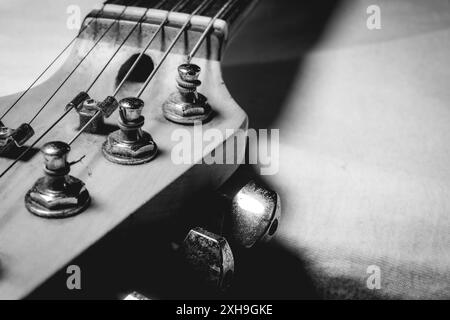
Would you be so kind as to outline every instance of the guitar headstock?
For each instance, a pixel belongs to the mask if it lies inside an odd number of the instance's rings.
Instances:
[[[166,217],[177,210],[185,201],[203,188],[215,189],[225,182],[243,160],[246,142],[247,116],[232,98],[222,79],[220,62],[230,34],[254,2],[242,0],[231,1],[228,9],[219,19],[211,20],[228,1],[216,1],[201,13],[191,16],[190,12],[199,6],[200,1],[185,1],[185,6],[178,11],[168,12],[177,2],[168,0],[158,9],[153,9],[154,1],[120,1],[94,10],[87,16],[69,57],[61,68],[46,82],[30,90],[2,121],[7,126],[16,126],[40,110],[45,101],[58,88],[33,123],[34,136],[29,139],[24,147],[0,155],[1,170],[8,167],[34,141],[39,141],[0,178],[0,258],[3,268],[0,284],[0,298],[22,298],[71,259],[82,252],[132,214],[138,215],[149,221]],[[150,155],[142,161],[135,161],[139,156],[121,162],[109,140],[115,132],[123,141],[138,140],[149,133],[146,149],[152,141]],[[184,95],[184,89],[195,98],[208,113],[206,117],[178,118],[176,96],[184,103],[191,103]],[[61,203],[45,205],[45,194],[38,204],[31,194],[40,188],[50,188],[49,197],[62,190],[56,197],[66,197]],[[103,110],[96,101],[105,101],[120,85],[120,89],[110,103],[110,117],[100,116],[85,127],[95,113]],[[69,176],[69,170],[79,187],[72,199],[64,194],[73,182],[54,180],[55,175]],[[198,42],[198,50],[189,64],[197,66],[193,76],[191,67],[183,66],[190,51]],[[88,95],[74,105],[69,103],[92,82]],[[0,99],[2,108],[11,104],[19,95]],[[188,26],[176,42],[172,42],[184,25]],[[68,104],[67,115],[55,125],[55,120],[63,114]],[[67,210],[66,205],[76,202],[76,210]],[[211,32],[199,43],[211,22]],[[67,142],[75,135],[75,139],[69,149]],[[84,127],[86,131],[78,136],[77,131]],[[152,75],[151,81],[144,87],[145,81]],[[126,146],[134,152],[135,144]],[[182,114],[187,105],[181,105]],[[43,178],[41,186],[35,183]],[[42,219],[58,217],[64,219]]]

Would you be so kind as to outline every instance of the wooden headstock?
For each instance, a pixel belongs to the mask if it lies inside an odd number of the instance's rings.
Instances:
[[[215,12],[218,1],[203,15],[193,17],[190,28],[177,43],[141,97],[144,102],[145,130],[151,133],[160,148],[157,157],[149,163],[137,166],[123,166],[107,161],[100,151],[108,133],[117,129],[117,112],[107,120],[104,132],[94,134],[84,133],[72,146],[68,161],[85,158],[71,168],[71,174],[84,182],[91,196],[91,204],[82,214],[66,219],[50,220],[31,215],[24,206],[24,197],[28,190],[43,173],[43,158],[37,150],[47,141],[67,141],[79,127],[79,115],[74,110],[56,126],[20,161],[0,179],[0,258],[2,271],[0,275],[0,298],[20,298],[26,295],[66,263],[86,249],[133,213],[151,221],[168,215],[201,188],[217,188],[232,174],[244,157],[245,137],[242,133],[247,129],[247,116],[231,97],[221,77],[220,61],[231,32],[253,2],[236,1],[225,18],[216,21],[212,32],[203,43],[192,62],[200,66],[202,86],[198,90],[206,96],[215,113],[211,121],[203,125],[202,130],[214,129],[221,134],[219,140],[205,141],[201,153],[193,152],[189,163],[175,164],[171,156],[173,148],[180,142],[175,140],[173,134],[178,130],[185,131],[194,143],[199,127],[175,124],[164,118],[161,107],[176,87],[177,68],[184,60],[185,56],[199,38]],[[152,2],[148,0],[143,7],[129,6],[117,25],[113,27],[49,103],[34,123],[35,136],[29,143],[49,128],[70,100],[98,75],[103,66]],[[122,0],[120,5],[106,5],[102,11],[96,9],[87,16],[83,25],[90,24],[79,36],[67,61],[48,81],[32,89],[2,121],[7,125],[16,126],[36,112],[54,89],[61,83],[97,40],[102,32],[117,16],[127,3]],[[149,9],[144,22],[136,29],[111,62],[88,94],[95,99],[102,100],[113,92],[149,37],[151,37],[166,11]],[[168,23],[146,52],[138,67],[118,95],[118,99],[134,96],[139,87],[158,62],[171,40],[188,17],[189,13],[175,12],[170,14]],[[205,164],[203,159],[212,153],[221,154],[228,140],[233,141],[234,162],[229,164]],[[10,165],[14,158],[1,155],[0,171]],[[0,106],[5,109],[18,95],[0,98]],[[188,12],[195,1],[189,1]]]

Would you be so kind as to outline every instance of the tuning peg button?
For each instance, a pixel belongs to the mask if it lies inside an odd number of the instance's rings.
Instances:
[[[45,169],[44,167],[45,176],[37,180],[33,187],[28,191],[25,197],[25,203],[28,210],[35,215],[46,218],[63,218],[75,215],[86,209],[90,202],[90,196],[82,181],[69,175],[70,169],[70,165],[67,161],[68,154],[70,151],[70,146],[63,142],[51,142],[44,145],[41,150],[44,157]]]
[[[265,242],[271,239],[277,230],[281,214],[281,203],[279,195],[274,191],[266,188],[258,184],[254,181],[250,181],[233,196],[230,203],[230,211],[225,218],[225,234],[230,241],[246,248],[250,248],[260,242]]]
[[[209,286],[222,290],[226,289],[230,286],[234,271],[234,260],[232,251],[226,239],[213,233],[207,231],[201,228],[196,228],[189,231],[181,246],[181,250],[184,259],[189,268],[193,273],[196,279],[199,279]]]
[[[137,292],[133,292],[125,296],[122,300],[152,300]]]

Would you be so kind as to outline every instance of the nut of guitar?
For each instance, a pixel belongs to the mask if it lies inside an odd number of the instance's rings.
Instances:
[[[230,247],[225,238],[212,233],[200,228],[190,230],[182,245],[181,251],[188,266],[196,278],[201,280],[208,286],[221,290],[225,290],[230,286],[234,271],[234,258]]]

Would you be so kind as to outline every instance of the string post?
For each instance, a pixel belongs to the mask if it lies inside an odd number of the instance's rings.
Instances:
[[[119,130],[111,133],[107,138],[102,147],[103,153],[106,159],[114,163],[125,165],[137,165],[146,163],[150,161],[156,156],[158,148],[151,135],[142,129],[145,119],[142,114],[144,103],[141,99],[133,97],[122,99],[119,103],[119,118],[118,122]]]
[[[104,118],[99,116],[92,120],[96,115],[98,110],[97,105],[98,107],[99,102],[93,99],[88,99],[81,104],[76,110],[79,116],[79,125],[78,130],[82,128],[91,120],[90,124],[86,127],[85,132],[91,133],[95,133],[100,131],[104,126]]]
[[[113,96],[109,96],[102,101],[97,101],[90,98],[82,102],[76,109],[79,116],[79,129],[86,127],[83,131],[90,133],[97,133],[101,131],[104,127],[104,119],[110,117],[118,107],[118,102]]]
[[[0,154],[11,152],[13,149],[22,147],[35,133],[33,128],[29,124],[25,123],[22,124],[16,129],[9,128],[0,123]]]
[[[205,96],[198,92],[197,89],[201,84],[201,80],[198,80],[201,70],[201,69],[198,65],[187,63],[188,64],[183,64],[178,67],[178,75],[176,79],[177,87],[176,85],[177,91],[171,94],[163,105],[163,113],[167,120],[180,124],[187,125],[192,125],[198,122],[204,123],[210,120],[212,116],[212,110]]]
[[[42,147],[41,152],[44,158],[44,177],[39,178],[33,186],[27,193],[25,197],[25,202],[26,208],[33,214],[45,218],[66,218],[80,213],[86,209],[90,203],[90,196],[83,182],[75,177],[69,175],[71,165],[67,160],[70,150],[70,146],[66,143],[57,141],[47,143]]]

